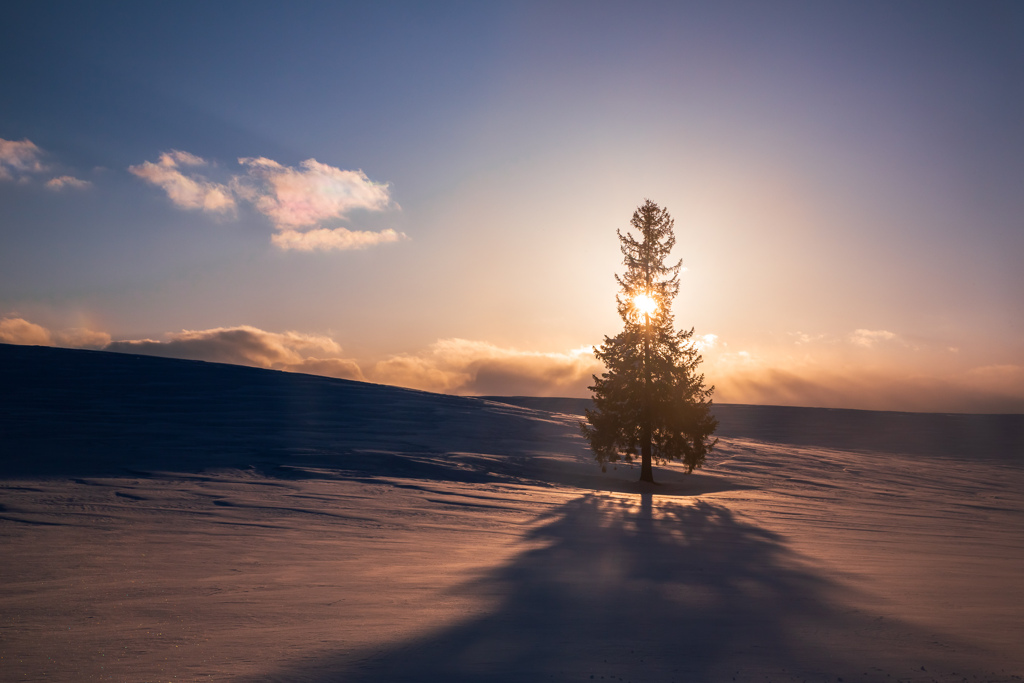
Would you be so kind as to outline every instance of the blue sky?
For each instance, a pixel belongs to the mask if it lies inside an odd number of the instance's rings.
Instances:
[[[668,208],[676,219],[677,253],[686,266],[675,317],[703,340],[706,372],[721,401],[919,410],[1024,411],[1024,276],[1018,264],[1024,252],[1024,12],[1016,3],[301,3],[16,3],[0,29],[0,139],[6,142],[0,161],[0,338],[8,341],[129,350],[347,376],[449,392],[584,395],[594,361],[585,349],[618,330],[613,274],[622,268],[615,233],[647,197]]]

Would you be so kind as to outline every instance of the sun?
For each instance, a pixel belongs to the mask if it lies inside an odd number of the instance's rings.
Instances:
[[[658,308],[657,302],[650,296],[644,293],[641,293],[634,296],[632,300],[633,306],[639,313],[649,315],[654,313]]]

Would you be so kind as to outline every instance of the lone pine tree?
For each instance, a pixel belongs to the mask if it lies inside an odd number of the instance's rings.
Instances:
[[[692,339],[693,330],[675,332],[671,304],[679,289],[678,277],[681,261],[672,266],[665,263],[675,243],[674,222],[668,211],[648,200],[634,212],[630,225],[636,233],[617,231],[626,269],[622,276],[615,275],[621,289],[615,300],[625,327],[616,337],[606,338],[595,354],[608,370],[594,379],[593,394],[594,408],[586,411],[586,420],[580,426],[602,468],[621,459],[631,463],[640,454],[642,481],[653,482],[652,462],[681,461],[690,471],[701,466],[718,439],[710,440],[718,424],[710,410],[713,387],[704,387],[704,376],[695,372],[702,359]]]

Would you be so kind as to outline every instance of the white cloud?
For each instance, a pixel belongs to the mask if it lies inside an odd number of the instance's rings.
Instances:
[[[27,139],[20,141],[7,140],[0,138],[0,180],[13,180],[21,177],[25,174],[41,172],[47,170],[40,160],[42,151],[39,147]]]
[[[849,336],[852,343],[866,348],[870,348],[880,342],[896,340],[897,334],[884,330],[877,330],[857,329]]]
[[[60,190],[66,187],[78,189],[83,189],[92,186],[90,182],[76,178],[72,176],[65,175],[50,179],[45,184],[47,188],[55,190]]]
[[[161,155],[157,162],[146,162],[129,168],[131,173],[164,190],[173,203],[181,208],[223,213],[234,210],[239,200],[247,202],[269,219],[278,232],[272,236],[272,244],[282,249],[299,251],[359,249],[404,239],[405,235],[389,229],[378,232],[352,230],[342,227],[325,227],[324,222],[345,219],[354,210],[381,211],[394,206],[388,184],[371,181],[362,170],[344,170],[310,159],[293,168],[264,157],[237,159],[246,173],[233,175],[224,184],[212,181],[192,167],[206,166],[205,159],[186,152],[173,150]]]
[[[697,335],[693,337],[693,343],[697,350],[702,352],[708,349],[715,347],[717,343],[718,336],[714,334],[706,334],[704,335]]]
[[[232,191],[225,185],[213,182],[194,172],[184,173],[179,167],[200,166],[205,165],[205,160],[186,152],[173,150],[161,155],[157,163],[147,161],[142,164],[128,167],[130,172],[146,181],[163,189],[174,204],[181,208],[220,213],[234,211],[236,204]]]
[[[379,244],[398,241],[407,237],[403,234],[390,229],[378,232],[366,231],[351,231],[345,228],[328,229],[320,228],[306,231],[284,230],[272,236],[271,240],[274,245],[284,250],[312,251],[317,250],[347,250],[360,249]]]

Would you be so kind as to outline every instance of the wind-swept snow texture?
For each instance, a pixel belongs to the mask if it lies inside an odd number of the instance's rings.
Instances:
[[[1019,681],[1024,673],[1024,475],[1020,416],[938,416],[718,405],[722,439],[705,470],[688,476],[673,468],[656,468],[657,486],[639,486],[637,470],[621,466],[602,475],[577,432],[579,401],[461,398],[317,377],[214,364],[97,352],[0,345],[0,680],[86,680],[354,681]]]

